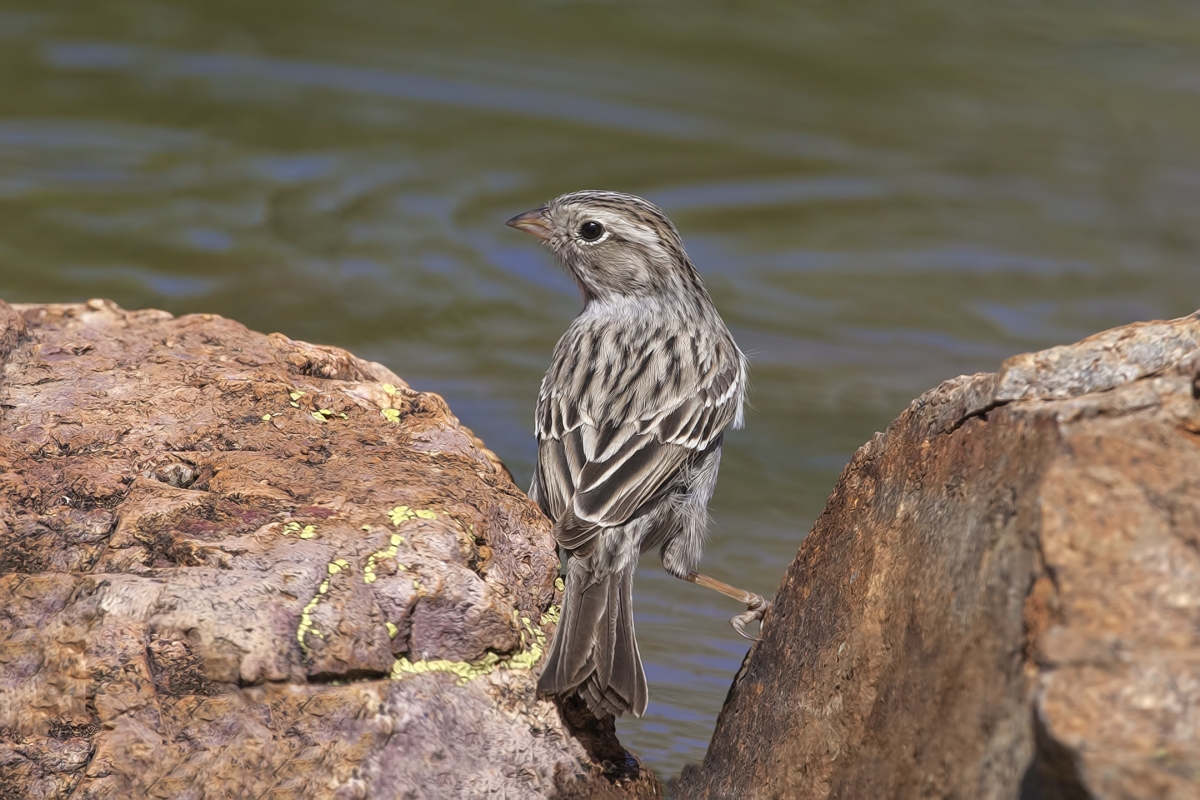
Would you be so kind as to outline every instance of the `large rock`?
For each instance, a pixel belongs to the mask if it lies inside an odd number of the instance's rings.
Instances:
[[[409,797],[653,794],[654,779],[626,760],[609,729],[573,735],[556,705],[536,698],[534,673],[555,620],[557,557],[548,522],[513,484],[506,470],[435,395],[414,391],[387,369],[338,350],[255,333],[222,317],[124,311],[105,301],[82,305],[0,306],[0,798]]]
[[[779,588],[774,611],[734,682],[704,764],[687,769],[677,787],[680,797],[893,798],[1200,798],[1200,369],[1200,314],[1171,322],[1130,325],[1072,345],[1010,359],[1000,372],[950,380],[922,397],[854,456]]]

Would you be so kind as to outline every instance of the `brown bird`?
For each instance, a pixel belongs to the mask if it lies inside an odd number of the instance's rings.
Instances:
[[[675,576],[714,589],[747,605],[748,611],[730,620],[740,635],[749,621],[762,619],[768,603],[761,597],[697,573],[708,526],[707,506],[715,486],[725,428],[742,426],[748,364],[715,308],[672,223],[657,206],[630,194],[583,190],[562,196],[542,207],[513,218],[506,224],[532,234],[551,248],[579,287],[585,306],[558,343],[539,393],[536,416],[538,460],[530,494],[553,522],[556,541],[567,553],[564,600],[560,620],[539,684],[541,693],[562,696],[578,692],[596,716],[644,713],[649,695],[634,630],[631,583],[640,553],[658,547],[664,568]]]

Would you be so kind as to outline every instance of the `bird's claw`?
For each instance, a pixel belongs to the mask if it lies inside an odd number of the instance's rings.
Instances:
[[[761,623],[765,615],[766,610],[770,607],[771,603],[763,597],[755,595],[753,599],[748,605],[748,611],[730,618],[730,624],[737,633],[744,638],[753,641],[761,641],[761,636],[755,636],[746,632],[745,626],[751,622],[756,621]]]

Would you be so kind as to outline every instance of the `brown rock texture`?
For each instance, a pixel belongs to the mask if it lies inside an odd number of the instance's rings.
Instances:
[[[0,306],[0,798],[427,797],[649,796],[658,792],[654,778],[626,760],[610,731],[572,733],[557,706],[535,697],[535,670],[555,619],[557,558],[548,522],[513,484],[505,468],[435,395],[412,390],[388,369],[338,350],[256,333],[219,316],[123,310],[104,300],[80,305]]]
[[[1023,799],[1200,798],[1200,335],[1200,313],[1176,321],[1129,325],[1068,346],[1011,358],[999,373],[957,378],[925,394],[855,454],[778,590],[775,608],[732,686],[703,766],[687,768],[675,787],[679,797],[754,798],[1019,798]]]

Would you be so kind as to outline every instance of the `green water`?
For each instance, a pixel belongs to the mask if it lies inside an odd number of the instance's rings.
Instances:
[[[1127,321],[1184,315],[1200,305],[1200,5],[1193,3],[908,2],[798,3],[659,2],[263,3],[7,2],[0,5],[0,296],[11,301],[70,301],[102,295],[127,306],[222,313],[259,330],[340,346],[387,364],[418,388],[438,391],[526,483],[535,451],[531,430],[536,389],[554,343],[580,306],[574,288],[531,239],[503,226],[505,219],[564,191],[597,187],[638,192],[661,204],[678,225],[722,312],[754,366],[747,430],[729,436],[705,568],[718,578],[770,594],[853,450],[926,388],[960,373],[994,369],[1009,354],[1069,341]],[[746,649],[725,622],[737,609],[729,601],[668,577],[647,557],[637,584],[638,629],[652,694],[646,717],[620,723],[624,741],[663,777],[702,755],[729,682]]]

